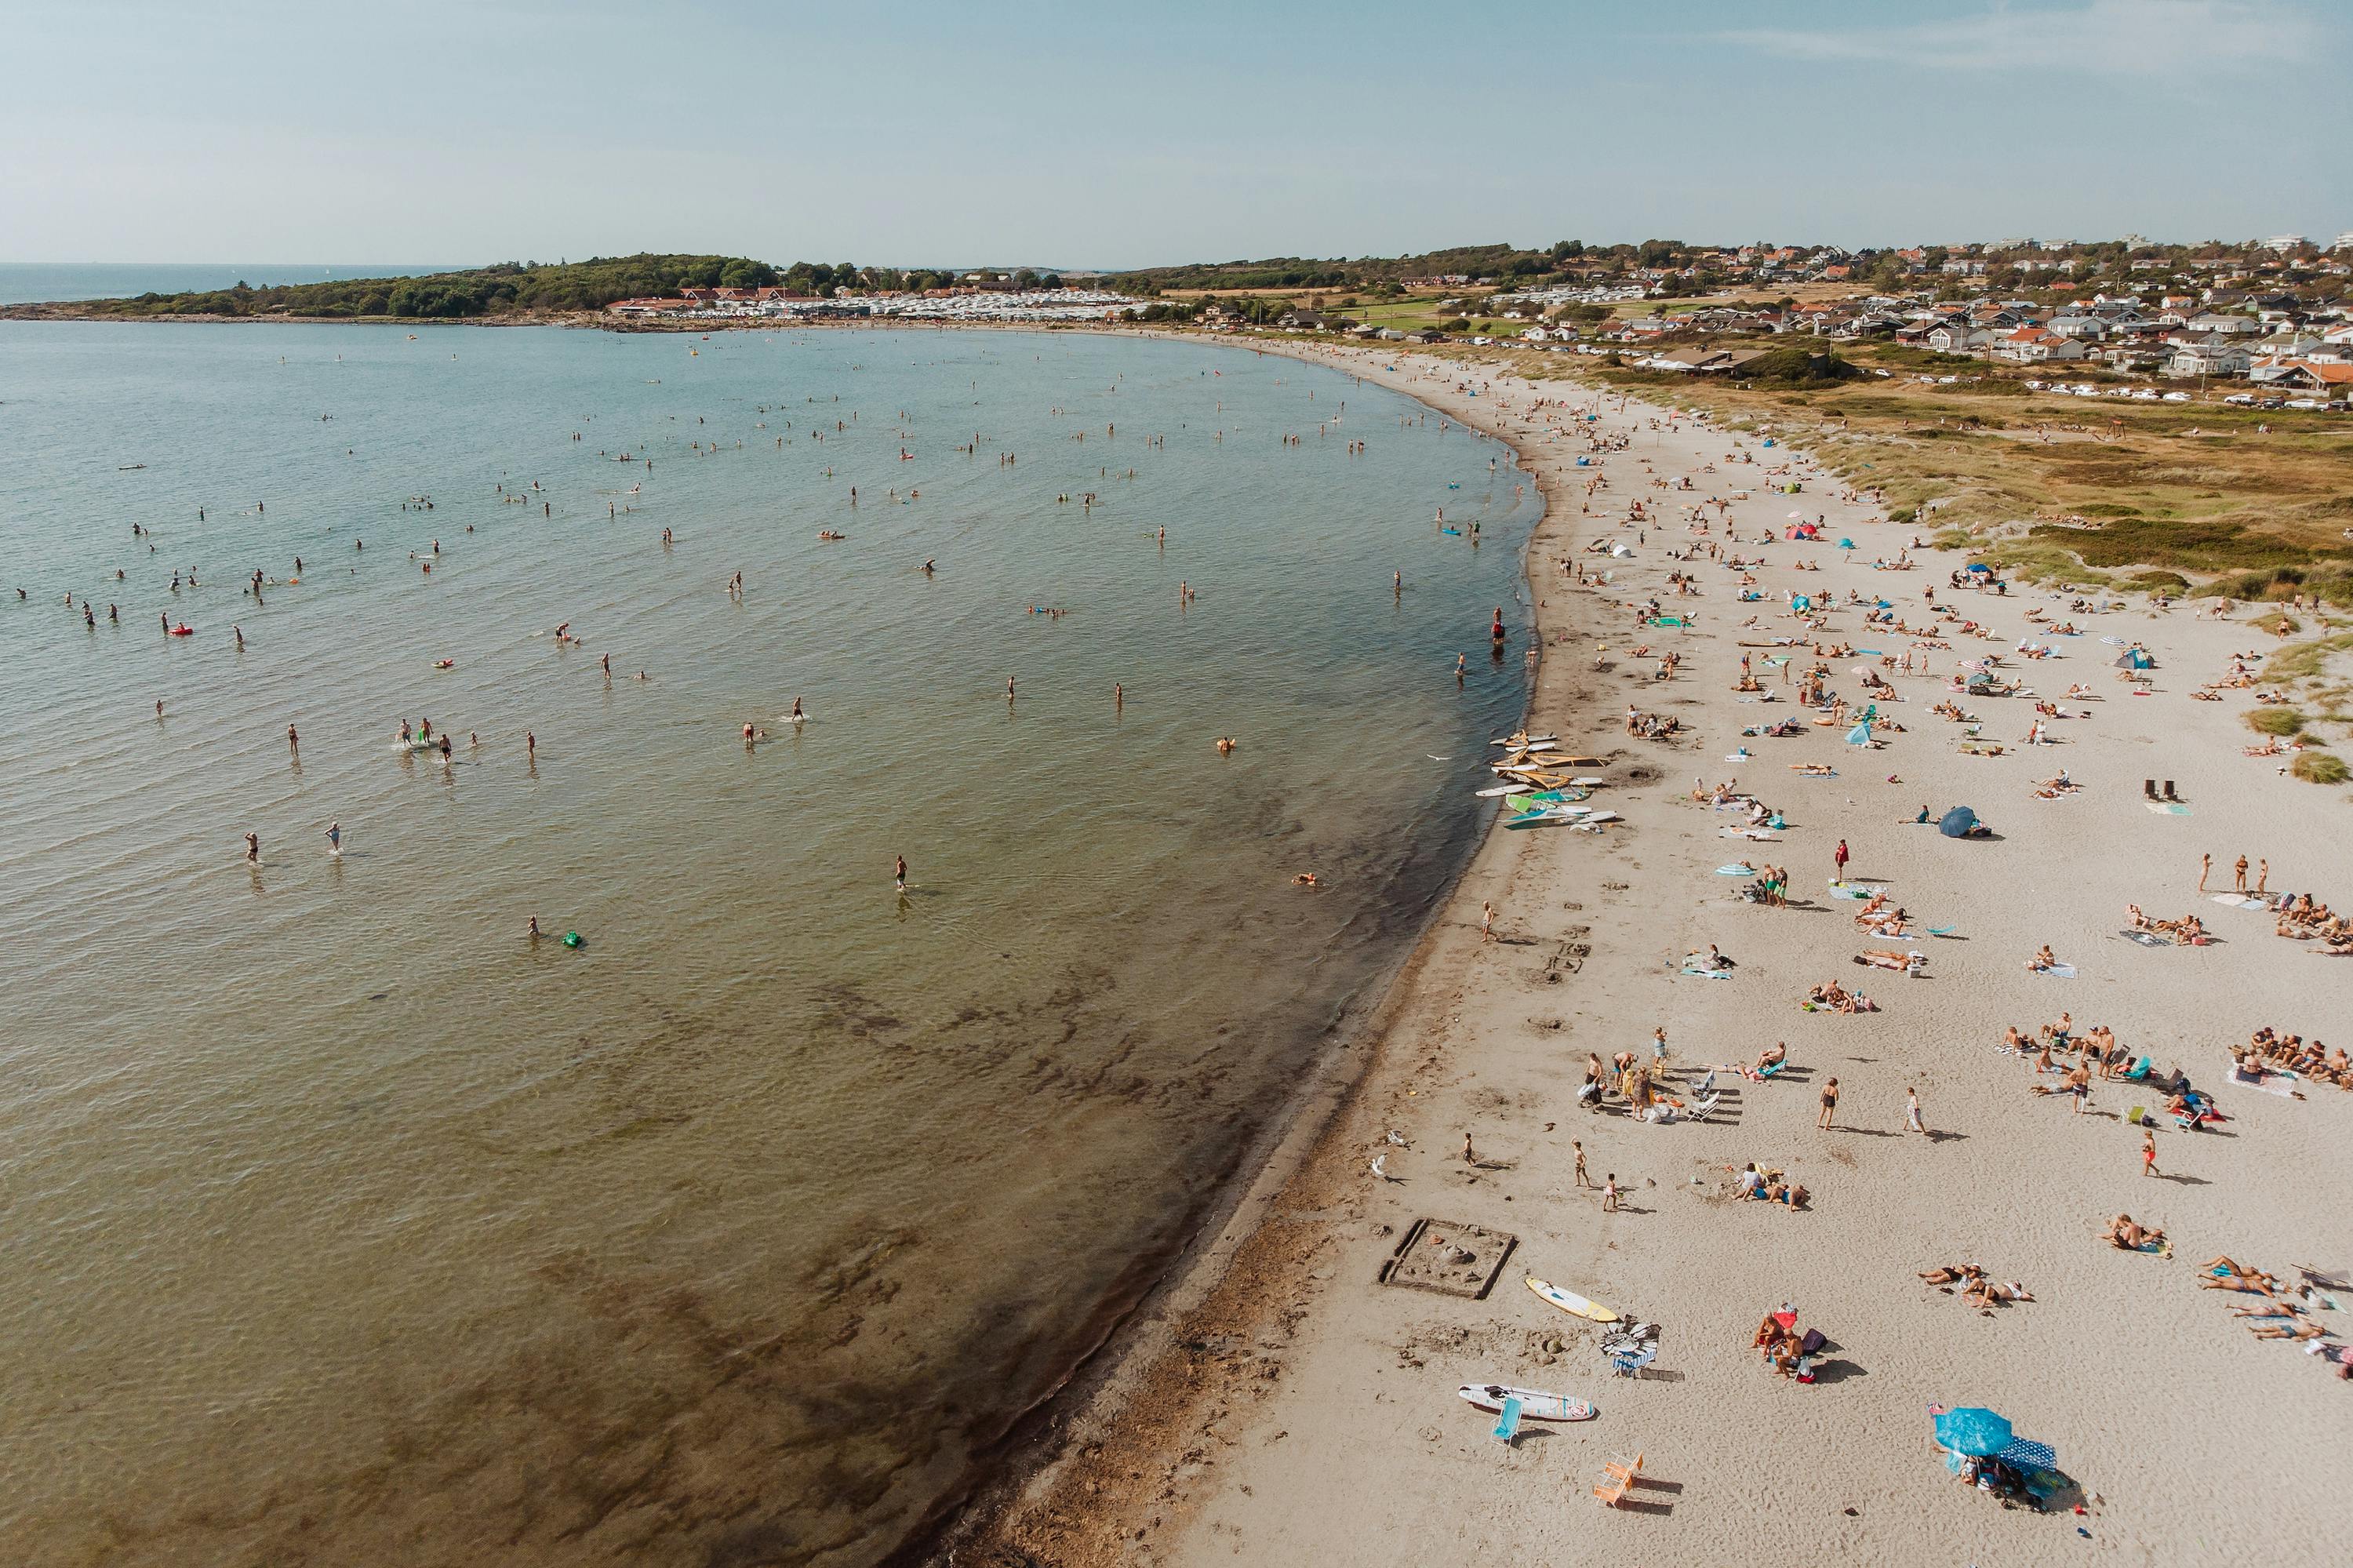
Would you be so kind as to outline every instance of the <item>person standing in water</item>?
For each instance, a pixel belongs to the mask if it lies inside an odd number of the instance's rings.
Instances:
[[[339,821],[332,821],[326,832],[331,854],[339,857],[341,851],[341,834]]]
[[[246,856],[248,863],[259,863],[259,840],[257,832],[248,832],[244,836],[247,848]]]
[[[290,752],[299,754],[299,736],[295,725],[290,724],[288,727],[287,736]]]
[[[1502,609],[1498,607],[1494,609],[1491,631],[1491,640],[1499,644],[1505,641],[1506,633]]]
[[[894,857],[894,881],[896,891],[906,892],[908,869],[906,859],[902,854]]]

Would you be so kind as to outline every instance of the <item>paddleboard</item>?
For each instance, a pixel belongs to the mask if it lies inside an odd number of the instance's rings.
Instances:
[[[1598,1413],[1597,1407],[1588,1402],[1555,1393],[1495,1384],[1461,1386],[1458,1395],[1480,1409],[1499,1412],[1505,1399],[1520,1400],[1523,1418],[1577,1422],[1592,1419]]]
[[[1526,1276],[1525,1282],[1533,1292],[1564,1311],[1599,1322],[1614,1322],[1621,1320],[1619,1314],[1576,1293],[1563,1289],[1533,1276]]]

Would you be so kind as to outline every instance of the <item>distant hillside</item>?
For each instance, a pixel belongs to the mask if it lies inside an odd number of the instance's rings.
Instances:
[[[1642,259],[1680,255],[1682,247],[1672,241],[1589,249],[1577,241],[1561,241],[1543,249],[1522,249],[1506,243],[1461,247],[1396,258],[1331,259],[1282,258],[1147,268],[1105,275],[1113,285],[1132,292],[1208,290],[1331,289],[1377,290],[1403,284],[1409,279],[1460,277],[1530,284],[1577,270]]]
[[[349,280],[251,289],[241,283],[230,289],[79,302],[74,313],[93,315],[462,319],[510,314],[596,311],[618,299],[674,294],[682,287],[753,287],[777,284],[782,275],[766,262],[734,257],[642,254],[564,264],[509,263],[418,277]]]

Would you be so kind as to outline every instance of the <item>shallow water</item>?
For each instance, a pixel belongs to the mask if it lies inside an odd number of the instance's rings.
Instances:
[[[1,1535],[38,1563],[457,1562],[578,1563],[870,1563],[916,1526],[1197,1224],[1332,1026],[1399,957],[1472,841],[1480,760],[1525,705],[1518,556],[1539,504],[1505,450],[1333,371],[1208,346],[1051,334],[623,334],[526,330],[0,323],[0,1234]],[[395,750],[404,716],[456,736],[450,764]],[[1490,661],[1482,628],[1498,603],[1514,630],[1508,659]],[[1437,507],[1485,543],[1440,536]]]

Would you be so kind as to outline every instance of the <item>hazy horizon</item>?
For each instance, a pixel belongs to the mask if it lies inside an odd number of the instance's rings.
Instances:
[[[2240,240],[2290,230],[2325,240],[2353,227],[2353,172],[2329,126],[2248,111],[2304,90],[2325,96],[2353,61],[2353,13],[2310,0],[1980,0],[1961,4],[1697,0],[1668,18],[1601,7],[1534,16],[1483,3],[1431,15],[1394,3],[1291,5],[1280,16],[1219,0],[1169,22],[1050,2],[1008,18],[915,0],[883,21],[818,7],[702,0],[656,9],[621,0],[411,7],[389,39],[381,18],[246,0],[188,16],[145,0],[96,0],[19,16],[11,35],[41,65],[0,106],[0,135],[20,153],[0,168],[4,260],[413,253],[512,258],[673,251],[914,267],[990,254],[1088,270],[1244,258],[1391,256],[1480,242],[1802,240],[1857,249],[2010,237]],[[404,37],[449,46],[372,66]]]

